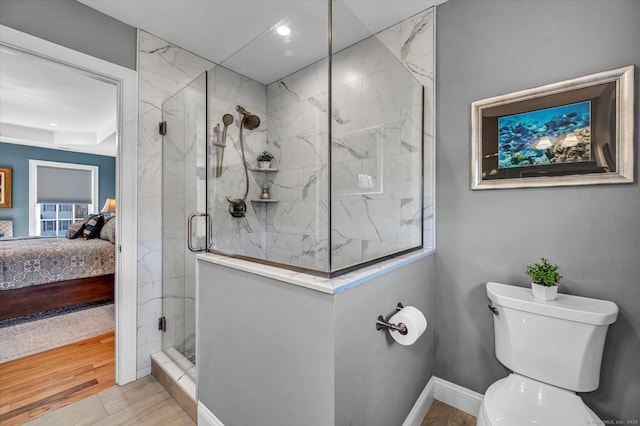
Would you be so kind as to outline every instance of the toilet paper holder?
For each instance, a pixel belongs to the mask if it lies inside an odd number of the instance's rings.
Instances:
[[[383,330],[387,328],[398,332],[403,335],[406,335],[408,332],[406,325],[402,323],[395,325],[397,324],[390,323],[384,320],[384,317],[381,315],[379,315],[376,321],[376,330]],[[396,312],[397,312],[404,308],[403,303],[398,303],[396,308]]]

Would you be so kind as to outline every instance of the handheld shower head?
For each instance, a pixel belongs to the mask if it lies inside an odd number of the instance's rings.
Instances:
[[[223,145],[226,141],[226,137],[227,131],[228,126],[232,124],[234,120],[233,116],[230,114],[224,114],[223,117],[223,122],[224,126],[223,131],[222,141]]]
[[[223,117],[223,123],[226,127],[227,126],[233,123],[234,119],[232,115],[230,114],[224,114]]]

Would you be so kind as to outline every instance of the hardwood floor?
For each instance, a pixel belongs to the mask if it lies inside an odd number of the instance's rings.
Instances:
[[[476,426],[476,418],[468,414],[442,402],[434,399],[434,401],[422,422],[420,426]]]
[[[8,426],[21,424],[114,386],[115,348],[114,332],[106,334],[15,360],[0,364],[0,424]]]

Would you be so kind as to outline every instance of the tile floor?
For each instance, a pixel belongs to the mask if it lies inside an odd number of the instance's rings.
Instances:
[[[121,387],[116,386],[80,401],[38,418],[26,424],[30,426],[71,425],[168,425],[177,426],[196,425],[181,408],[152,376],[148,376]],[[476,426],[476,418],[439,401],[435,400],[420,426]]]
[[[25,424],[30,426],[73,425],[110,425],[167,425],[178,426],[195,424],[181,408],[152,376],[148,376],[121,387],[116,386],[38,418]]]
[[[476,418],[468,414],[442,402],[435,399],[420,426],[476,426]]]

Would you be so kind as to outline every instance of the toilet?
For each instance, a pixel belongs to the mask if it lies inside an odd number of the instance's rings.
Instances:
[[[512,371],[510,375],[493,383],[486,391],[477,419],[477,426],[578,426],[604,424],[574,392],[589,392],[598,388],[602,355],[608,326],[617,320],[618,308],[614,302],[562,294],[553,301],[542,301],[533,298],[531,289],[490,282],[486,286],[493,313],[496,356],[500,362]]]

